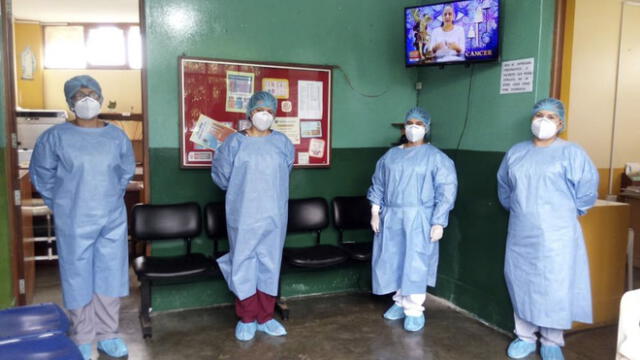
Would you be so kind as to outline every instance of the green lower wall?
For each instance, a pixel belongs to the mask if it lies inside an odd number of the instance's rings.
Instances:
[[[4,52],[0,58],[0,309],[15,305],[15,299],[13,295],[11,266],[10,261],[11,256],[10,247],[11,234],[9,232],[9,207],[6,181],[7,177],[5,165],[7,153],[6,154],[5,139],[6,135],[5,128],[5,108],[6,104],[5,95],[4,68],[5,57]],[[4,36],[0,36],[0,49],[4,49]],[[4,18],[4,14],[0,12],[0,20]]]
[[[503,276],[503,260],[506,235],[507,215],[497,201],[495,175],[503,154],[495,152],[445,151],[456,163],[459,180],[459,196],[441,245],[437,287],[429,291],[475,314],[480,318],[503,329],[512,329],[512,311]],[[386,148],[362,148],[358,149],[334,149],[332,168],[326,169],[294,169],[291,177],[290,198],[320,196],[329,200],[339,195],[364,195],[369,186],[376,160],[385,152]],[[209,201],[220,201],[224,195],[211,181],[208,170],[179,170],[178,149],[151,149],[152,187],[172,190],[152,193],[152,203],[168,203],[186,201],[196,201],[203,205]],[[282,277],[282,295],[286,297],[348,291],[370,291],[370,270],[368,265],[353,264],[328,271],[286,271]],[[161,286],[153,288],[153,309],[160,310],[205,306],[228,303],[234,299],[222,279],[192,284]],[[175,244],[153,248],[154,254],[170,255],[182,252],[182,245]],[[287,237],[287,247],[313,243],[313,236]],[[337,232],[331,227],[322,232],[322,242],[336,244]],[[209,254],[211,250],[210,240],[200,237],[195,248],[199,251]],[[371,241],[369,232],[351,233],[359,241]]]
[[[9,218],[8,212],[9,206],[8,202],[6,177],[5,170],[5,160],[6,150],[4,147],[0,147],[0,179],[0,309],[12,306],[16,303],[13,294],[12,283],[11,266],[10,257],[11,259],[10,247]]]

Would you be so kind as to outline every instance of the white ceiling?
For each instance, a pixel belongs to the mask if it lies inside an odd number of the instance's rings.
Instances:
[[[138,0],[53,0],[13,0],[13,16],[15,20],[30,20],[42,22],[116,22],[139,23]]]

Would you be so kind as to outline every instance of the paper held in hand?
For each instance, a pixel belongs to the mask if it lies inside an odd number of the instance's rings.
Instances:
[[[236,132],[236,130],[229,127],[223,123],[201,114],[198,119],[194,127],[190,140],[201,147],[215,150],[220,146],[229,135]]]

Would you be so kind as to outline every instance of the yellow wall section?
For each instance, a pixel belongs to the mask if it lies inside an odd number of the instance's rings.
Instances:
[[[619,193],[621,170],[626,162],[640,162],[640,128],[637,124],[637,118],[640,113],[640,60],[640,39],[637,35],[640,31],[640,6],[617,0],[585,0],[577,1],[569,0],[567,8],[567,19],[573,23],[573,34],[571,40],[570,63],[563,66],[563,70],[570,79],[570,87],[563,90],[563,98],[568,101],[571,117],[568,124],[569,134],[568,139],[578,143],[584,147],[600,170],[600,196],[609,193],[609,166],[613,167],[613,178],[611,182],[611,193],[615,194]]]
[[[43,77],[43,41],[42,28],[39,24],[27,23],[15,23],[14,27],[15,45],[15,57],[17,85],[17,105],[23,108],[34,109],[40,109],[44,107],[43,88],[44,84]],[[31,80],[26,80],[22,78],[23,74],[21,56],[23,52],[29,46],[36,60],[36,67]]]
[[[640,162],[640,35],[640,5],[631,5],[626,2],[623,6],[623,17],[621,30],[618,86],[616,106],[613,155],[613,166],[620,169],[628,162]]]
[[[599,168],[598,171],[600,179],[599,186],[598,190],[599,198],[604,199],[608,194],[608,182],[610,177],[610,173],[608,168]],[[615,195],[619,195],[620,191],[622,175],[624,172],[624,168],[613,168],[613,184],[611,193]]]
[[[85,74],[93,77],[101,84],[104,100],[101,112],[112,112],[107,107],[109,101],[117,101],[117,106],[113,112],[125,112],[142,113],[141,98],[141,70],[58,70],[46,69],[44,73],[45,86],[44,91],[44,104],[47,109],[63,109],[68,111],[68,106],[65,99],[63,89],[65,81],[74,76]]]
[[[619,36],[621,4],[620,0],[580,0],[575,3],[573,44],[571,62],[571,71],[569,98],[569,111],[571,118],[568,124],[569,140],[579,143],[586,149],[598,168],[609,168],[610,142],[612,129]]]

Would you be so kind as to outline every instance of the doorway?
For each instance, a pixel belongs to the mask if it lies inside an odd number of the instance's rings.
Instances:
[[[144,30],[142,12],[144,5],[142,0],[118,0],[93,4],[89,7],[78,5],[77,1],[65,0],[53,2],[46,0],[2,0],[5,11],[5,39],[10,66],[10,94],[6,94],[8,111],[8,131],[15,134],[15,152],[12,156],[10,186],[19,191],[13,216],[14,227],[13,246],[15,293],[18,305],[51,301],[61,304],[61,290],[58,272],[54,214],[49,210],[31,184],[28,172],[30,157],[36,139],[45,129],[75,118],[66,103],[63,91],[64,82],[73,76],[87,74],[96,79],[101,84],[104,100],[99,118],[122,129],[132,142],[136,160],[136,172],[127,189],[125,200],[128,208],[147,199],[148,170],[146,129],[145,78],[143,66],[143,46]]]

